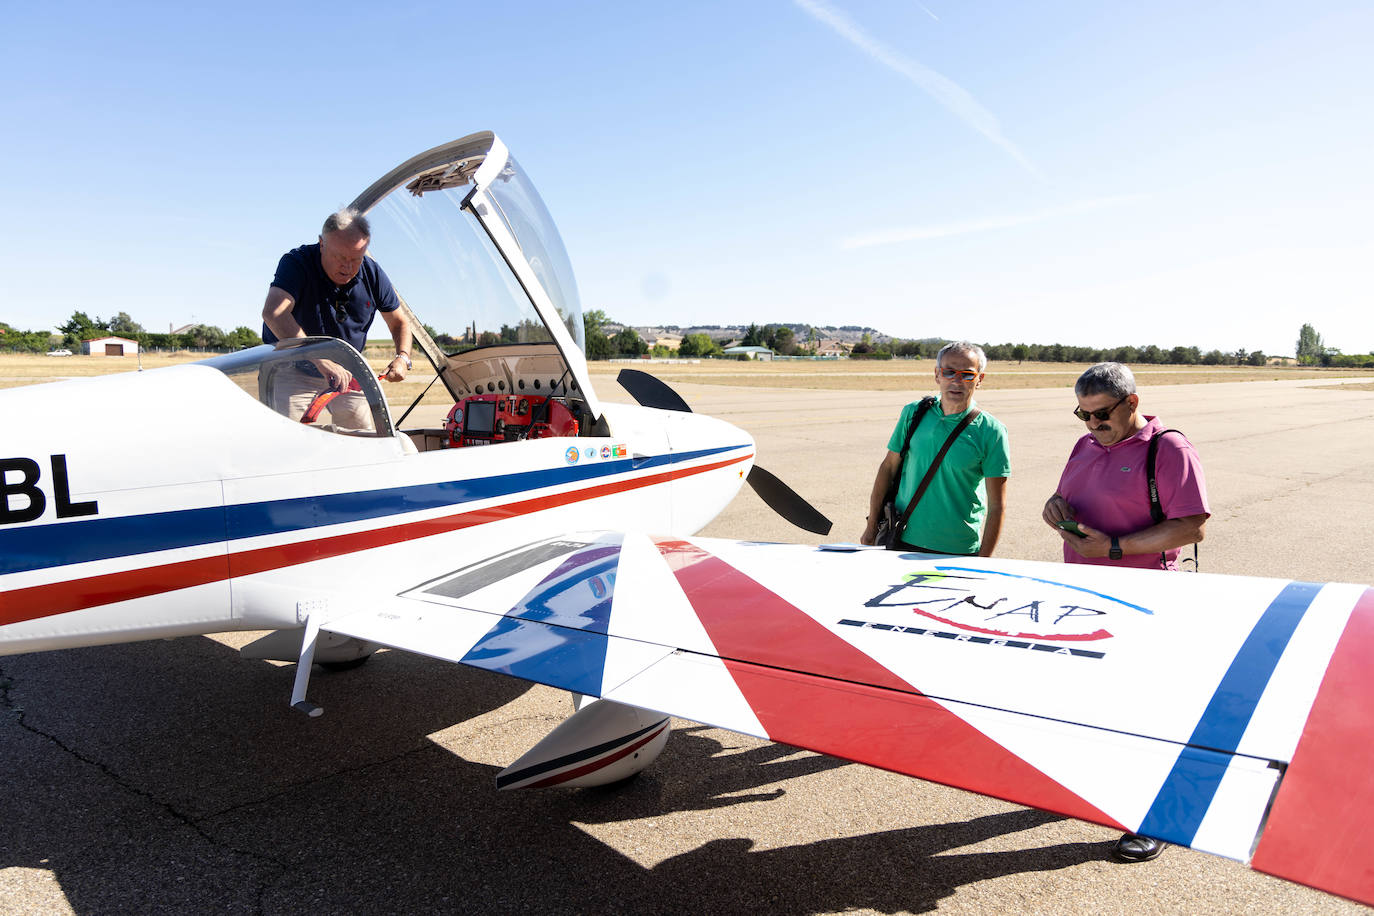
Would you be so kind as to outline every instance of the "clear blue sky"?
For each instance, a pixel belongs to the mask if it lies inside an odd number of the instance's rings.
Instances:
[[[338,3],[318,6],[249,2],[233,4],[7,4],[0,44],[0,144],[0,319],[23,328],[49,327],[79,309],[103,318],[124,310],[152,331],[193,322],[254,328],[278,255],[313,238],[323,217],[412,153],[482,128],[497,131],[533,177],[564,234],[585,304],[631,324],[793,321],[869,325],[893,334],[1104,346],[1148,343],[1291,353],[1303,321],[1347,353],[1374,351],[1374,4],[1359,2],[976,3],[971,0],[554,3]],[[421,315],[443,331],[461,324]]]

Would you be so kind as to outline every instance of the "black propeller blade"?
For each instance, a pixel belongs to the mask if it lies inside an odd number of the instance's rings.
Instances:
[[[668,385],[650,374],[634,369],[622,369],[617,378],[618,383],[628,391],[641,406],[684,412],[692,412],[686,402]]]
[[[774,475],[755,463],[746,479],[763,501],[784,519],[802,529],[821,535],[828,535],[833,524],[803,498]],[[634,369],[622,369],[616,379],[641,406],[685,412],[693,412],[684,400],[668,385],[650,374]]]
[[[821,535],[828,535],[832,527],[832,522],[773,474],[755,464],[747,475],[747,481],[766,504],[786,520],[800,528]]]

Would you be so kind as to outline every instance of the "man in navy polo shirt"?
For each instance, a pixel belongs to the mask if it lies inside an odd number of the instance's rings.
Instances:
[[[307,336],[330,336],[346,341],[361,353],[365,346],[369,327],[380,311],[395,343],[396,357],[387,365],[386,381],[402,381],[410,367],[411,331],[391,283],[376,261],[366,256],[371,229],[364,215],[350,209],[332,214],[325,222],[317,244],[299,246],[281,257],[263,309],[263,340],[268,343]],[[277,389],[287,402],[288,415],[298,419],[318,392],[329,389],[345,392],[327,405],[335,424],[341,427],[356,429],[371,427],[371,412],[362,393],[348,390],[353,375],[334,361],[321,359],[302,363],[277,377]]]

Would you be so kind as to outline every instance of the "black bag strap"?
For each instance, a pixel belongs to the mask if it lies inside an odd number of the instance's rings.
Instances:
[[[901,517],[895,534],[894,543],[900,543],[911,514],[932,481],[939,466],[954,442],[959,436],[982,411],[975,407],[968,410],[946,439],[938,453],[932,461],[918,487],[908,504]]]
[[[1159,497],[1156,476],[1156,459],[1158,448],[1158,440],[1167,433],[1176,433],[1182,436],[1181,430],[1173,429],[1165,429],[1154,434],[1150,439],[1147,455],[1147,484],[1151,515],[1154,523],[1158,524],[1166,520]],[[1198,570],[1198,549],[1196,541],[1193,545],[1193,557],[1194,571]],[[1161,552],[1161,568],[1167,563],[1167,552]]]
[[[934,396],[927,396],[919,402],[909,427],[900,453],[899,468],[888,488],[885,498],[885,502],[894,502],[901,477],[901,469],[905,462],[913,434],[924,416],[934,404],[935,400]]]
[[[912,421],[907,432],[901,452],[901,462],[905,461],[913,434],[923,417],[933,406],[936,400],[934,396],[927,396],[919,402]]]

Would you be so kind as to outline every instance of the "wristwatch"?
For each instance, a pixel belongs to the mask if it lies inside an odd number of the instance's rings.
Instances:
[[[1123,553],[1117,536],[1113,535],[1111,539],[1110,547],[1108,557],[1113,560],[1118,560],[1122,559]]]
[[[402,351],[397,353],[395,358],[404,358],[407,371],[412,370],[412,361],[408,353]]]

